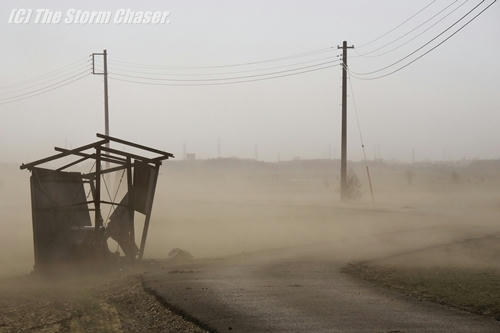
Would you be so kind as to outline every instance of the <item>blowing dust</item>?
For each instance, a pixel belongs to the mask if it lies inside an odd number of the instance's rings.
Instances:
[[[151,258],[166,258],[171,248],[180,248],[190,252],[196,258],[217,257],[269,249],[320,246],[332,247],[331,254],[341,261],[366,260],[452,244],[462,245],[465,250],[431,257],[420,256],[416,262],[422,265],[434,264],[473,265],[499,265],[493,258],[500,250],[493,242],[485,242],[483,247],[468,249],[466,239],[490,239],[500,233],[500,194],[497,189],[500,184],[500,161],[468,162],[441,164],[401,164],[378,161],[370,163],[375,198],[372,202],[363,164],[352,163],[352,200],[340,204],[339,193],[338,160],[317,160],[268,163],[249,160],[215,159],[194,161],[168,161],[161,168],[146,248],[145,256]],[[12,164],[2,164],[0,168],[0,241],[2,245],[0,256],[0,277],[29,273],[32,268],[33,258],[29,174]],[[141,230],[142,226],[140,221],[135,230]],[[110,243],[110,250],[115,251],[115,245]]]

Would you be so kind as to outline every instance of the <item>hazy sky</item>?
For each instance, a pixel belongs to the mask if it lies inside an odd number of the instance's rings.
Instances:
[[[0,5],[0,33],[3,44],[1,86],[8,86],[19,80],[26,80],[75,61],[107,48],[111,69],[115,59],[162,66],[178,65],[185,66],[230,64],[290,55],[337,45],[344,39],[355,45],[363,44],[397,25],[427,4],[429,0],[275,1],[180,1],[2,1]],[[162,148],[182,157],[182,146],[202,157],[217,156],[217,138],[221,139],[222,156],[253,157],[256,143],[262,160],[276,161],[279,153],[282,160],[300,156],[304,158],[327,158],[330,144],[335,158],[340,152],[340,110],[341,68],[333,68],[298,76],[236,85],[193,87],[177,87],[138,85],[110,80],[109,90],[111,134]],[[500,72],[500,7],[496,3],[490,10],[438,49],[403,71],[383,79],[371,81],[352,81],[369,158],[373,158],[375,148],[384,159],[410,160],[412,147],[418,159],[500,158],[500,95],[498,91]],[[95,139],[95,132],[103,132],[103,76],[89,76],[84,79],[46,94],[0,106],[0,161],[25,162],[50,153],[53,146],[76,146]],[[12,8],[46,8],[65,11],[69,8],[114,11],[120,8],[170,11],[170,25],[67,25],[7,24]],[[470,0],[463,8],[416,40],[395,52],[378,58],[355,57],[355,52],[350,51],[349,65],[353,71],[369,71],[389,64],[407,54],[434,36],[480,1]],[[439,0],[418,17],[372,47],[381,46],[413,28],[454,1]],[[361,152],[352,104],[349,110],[349,159],[361,159]],[[16,94],[0,87],[2,97]],[[260,66],[280,65],[273,63]]]

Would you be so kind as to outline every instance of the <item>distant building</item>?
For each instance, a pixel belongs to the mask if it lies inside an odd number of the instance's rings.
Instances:
[[[186,160],[196,160],[196,154],[194,153],[186,153]]]

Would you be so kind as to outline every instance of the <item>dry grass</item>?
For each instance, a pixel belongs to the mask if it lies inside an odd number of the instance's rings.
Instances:
[[[493,236],[488,238],[480,239],[427,249],[388,258],[364,262],[352,263],[344,268],[344,272],[380,286],[391,288],[418,299],[431,301],[462,309],[471,312],[494,317],[500,321],[500,268],[498,263],[489,262],[488,258],[497,261],[498,255],[498,238]]]

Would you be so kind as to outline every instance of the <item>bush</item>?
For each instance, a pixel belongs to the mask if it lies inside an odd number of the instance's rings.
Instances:
[[[361,187],[361,183],[358,177],[355,173],[351,171],[351,172],[348,173],[347,178],[345,197],[350,200],[356,200],[361,198],[362,194]]]

